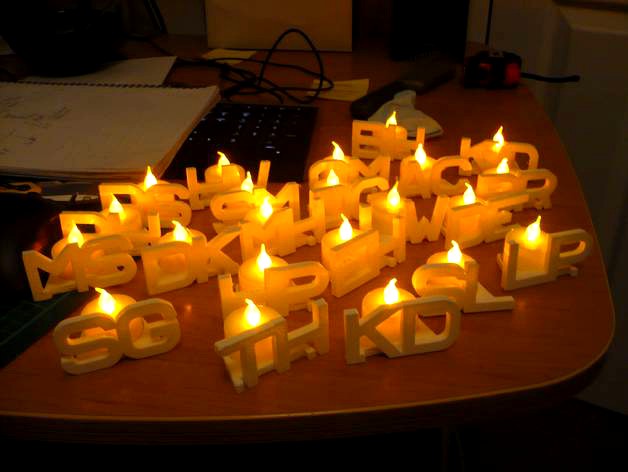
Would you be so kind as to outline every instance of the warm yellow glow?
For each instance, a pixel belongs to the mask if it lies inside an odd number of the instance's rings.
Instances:
[[[227,157],[223,152],[218,151],[217,153],[219,157],[218,161],[217,162],[217,171],[218,175],[222,175],[222,166],[226,165],[230,165],[230,162]]]
[[[345,156],[345,155],[341,147],[334,141],[332,141],[332,145],[334,146],[334,150],[332,154],[332,158],[335,160],[344,160]]]
[[[351,239],[353,235],[353,229],[349,221],[344,214],[341,213],[341,217],[343,221],[339,229],[339,233],[341,241],[347,241]]]
[[[471,186],[468,182],[464,182],[467,188],[463,195],[463,202],[465,205],[469,205],[475,203],[476,199],[476,197],[472,187]]]
[[[496,170],[498,174],[508,174],[510,170],[509,167],[508,163],[508,159],[504,157],[500,162]]]
[[[452,247],[447,253],[447,262],[457,264],[463,266],[463,262],[462,253],[457,242],[455,240],[451,240]]]
[[[493,137],[493,142],[495,143],[493,146],[493,150],[497,152],[498,151],[499,151],[504,144],[504,137],[502,133],[503,130],[503,126],[500,126],[498,130]]]
[[[268,220],[273,213],[273,208],[269,201],[269,198],[270,197],[266,196],[263,201],[262,205],[260,206],[259,211],[261,216],[264,221]]]
[[[398,191],[398,181],[397,181],[391,190],[388,192],[387,197],[387,204],[390,208],[395,209],[399,208],[401,203],[401,200],[400,195]]]
[[[104,313],[109,315],[113,315],[115,311],[116,305],[115,299],[104,289],[96,287],[95,289],[100,295],[98,301],[98,306],[100,310]]]
[[[340,184],[339,178],[332,168],[327,177],[326,181],[326,185],[328,186],[332,186],[339,185],[339,182]]]
[[[266,269],[272,266],[272,261],[270,257],[267,253],[266,250],[264,242],[263,244],[262,242],[259,254],[256,260],[258,268],[263,272]]]
[[[81,247],[85,241],[83,236],[79,229],[78,228],[75,222],[72,222],[72,227],[69,233],[68,234],[67,239],[68,243],[74,243],[78,244],[79,247]]]
[[[422,142],[421,144],[420,142],[415,152],[414,156],[416,160],[419,164],[422,170],[424,168],[427,161],[427,156],[424,150]]]
[[[156,178],[153,174],[151,170],[150,166],[147,166],[146,176],[145,177],[143,185],[144,186],[144,190],[146,190],[158,183]]]
[[[121,221],[125,219],[126,215],[125,211],[123,207],[114,195],[113,198],[110,204],[108,209],[110,214],[118,214]]]
[[[526,229],[526,239],[530,242],[536,242],[541,235],[541,231],[540,224],[541,216],[539,215],[535,221],[529,225]]]
[[[397,126],[396,114],[396,110],[395,110],[386,121],[385,126],[387,128],[392,125]]]
[[[174,226],[173,235],[175,241],[189,241],[190,239],[190,235],[187,229],[181,225],[178,221],[175,220],[171,220]]]
[[[246,192],[252,193],[254,187],[251,175],[249,171],[247,171],[246,176],[246,178],[242,181],[241,186],[241,190],[248,191]]]
[[[396,286],[397,280],[396,278],[392,278],[387,285],[384,290],[384,300],[386,304],[393,304],[399,302],[399,292]]]
[[[261,320],[261,313],[259,309],[254,302],[250,299],[246,298],[245,301],[247,304],[247,306],[244,313],[247,324],[251,327],[255,327],[259,325]]]

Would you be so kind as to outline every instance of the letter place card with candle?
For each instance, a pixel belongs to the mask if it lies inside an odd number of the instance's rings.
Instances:
[[[256,187],[250,174],[221,155],[205,172],[205,182],[198,182],[195,172],[188,172],[188,187],[157,181],[148,169],[144,184],[100,184],[102,212],[69,212],[61,215],[63,238],[54,246],[51,259],[33,250],[22,253],[34,300],[50,299],[54,294],[96,286],[102,295],[85,307],[81,314],[59,324],[54,334],[64,370],[75,375],[112,366],[124,355],[134,358],[166,353],[179,342],[180,331],[175,309],[165,300],[153,299],[137,302],[124,294],[108,295],[101,287],[120,285],[118,292],[136,275],[137,267],[132,255],[140,255],[148,294],[165,293],[217,276],[220,310],[224,326],[224,340],[213,340],[216,353],[223,358],[228,373],[237,392],[256,385],[260,375],[270,371],[285,372],[300,356],[312,359],[329,351],[329,309],[325,299],[328,286],[333,297],[343,297],[379,275],[381,269],[406,262],[406,242],[436,241],[444,233],[447,251],[436,253],[414,271],[411,281],[392,278],[385,286],[366,292],[360,308],[343,311],[346,363],[364,362],[367,356],[382,353],[390,358],[451,348],[461,331],[461,313],[516,310],[514,297],[493,295],[482,284],[483,275],[497,268],[483,267],[460,249],[504,238],[503,253],[496,255],[504,291],[556,280],[561,274],[577,275],[576,263],[582,262],[591,250],[592,237],[580,229],[551,233],[542,232],[539,218],[526,229],[511,223],[512,212],[530,208],[549,209],[558,180],[548,169],[538,169],[538,151],[530,144],[506,142],[500,129],[493,138],[473,146],[463,138],[460,156],[430,157],[425,152],[423,131],[419,129],[417,141],[409,141],[404,129],[394,125],[392,117],[387,124],[354,122],[353,156],[346,156],[334,141],[334,153],[316,162],[309,170],[308,217],[302,219],[299,183],[286,183],[276,195],[266,190],[269,164],[261,164]],[[216,234],[207,234],[189,227],[192,209],[214,217]],[[300,247],[320,243],[320,260],[289,262],[282,257],[298,252]],[[312,321],[300,328],[288,332],[286,317],[293,311],[309,309]],[[458,167],[460,175],[478,174],[477,198],[469,181],[460,177],[454,184],[442,178],[445,168]],[[443,317],[446,327],[440,334],[430,330],[423,317]],[[431,215],[417,213],[419,200],[435,196]],[[399,180],[390,181],[390,159],[401,159]],[[93,225],[95,232],[83,235],[77,225]],[[516,155],[527,154],[527,168],[521,169]],[[411,283],[419,297],[396,286]],[[242,264],[232,259],[233,250],[240,252]],[[131,203],[119,203],[119,195],[127,195]],[[40,270],[50,273],[45,284],[39,274]],[[162,236],[160,226],[173,228]],[[238,237],[240,244],[226,249]],[[355,229],[349,219],[360,221]],[[369,166],[360,159],[371,159]]]

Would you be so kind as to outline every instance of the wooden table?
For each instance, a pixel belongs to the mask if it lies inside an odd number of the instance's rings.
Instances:
[[[407,261],[394,269],[383,269],[380,277],[339,299],[325,293],[330,309],[330,353],[313,360],[297,360],[288,372],[265,374],[256,387],[237,395],[213,346],[223,335],[216,280],[161,295],[173,303],[179,314],[182,336],[180,344],[169,353],[142,360],[124,360],[112,368],[76,377],[63,373],[50,333],[42,338],[0,372],[0,431],[12,437],[70,441],[197,443],[332,437],[415,429],[519,412],[565,399],[583,387],[595,373],[613,335],[614,315],[604,268],[597,244],[581,267],[580,276],[511,292],[517,302],[514,311],[463,315],[461,338],[447,351],[395,359],[375,355],[359,366],[344,363],[343,309],[359,306],[365,293],[397,276],[400,287],[411,290],[410,275],[432,253],[443,250],[443,240],[407,246]],[[589,213],[571,163],[550,120],[526,88],[494,91],[464,89],[455,80],[417,99],[417,107],[440,122],[446,134],[426,144],[430,156],[456,155],[462,135],[477,141],[489,138],[501,124],[507,140],[531,142],[539,148],[541,165],[558,175],[559,186],[553,197],[553,208],[542,212],[544,230],[550,232],[581,227],[594,234]],[[325,67],[334,80],[370,77],[372,89],[394,79],[400,66],[384,59],[382,53],[364,50],[354,53],[324,54]],[[318,100],[319,114],[309,162],[331,153],[330,139],[337,140],[349,154],[351,125],[348,103]],[[495,257],[504,243],[500,241],[465,250],[480,263],[480,280],[493,294],[502,294]],[[168,80],[202,85],[216,80],[216,72],[182,68],[173,72]],[[141,266],[134,281],[111,292],[126,293],[138,299],[147,298]],[[319,245],[288,255],[288,261],[320,260]],[[194,213],[191,226],[212,235],[208,210]],[[538,212],[530,210],[514,214],[515,221],[528,225]],[[276,60],[314,62],[299,53],[281,53]],[[291,328],[307,322],[308,314],[296,312],[287,319]],[[430,213],[435,199],[418,202],[419,213]],[[230,250],[239,258],[237,243]],[[284,80],[298,80],[288,73]],[[393,166],[393,175],[398,172],[398,163]],[[301,85],[312,80],[300,78]]]

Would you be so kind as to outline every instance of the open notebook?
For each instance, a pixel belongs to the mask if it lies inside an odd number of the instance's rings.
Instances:
[[[148,164],[158,176],[165,171],[183,142],[199,121],[220,100],[216,86],[188,89],[147,86],[133,86],[84,84],[0,83],[0,173],[16,175],[68,179],[141,179]]]

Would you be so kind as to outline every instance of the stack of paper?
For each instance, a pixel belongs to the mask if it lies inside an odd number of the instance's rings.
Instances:
[[[181,89],[158,87],[134,87],[94,85],[35,84],[34,83],[0,83],[0,173],[66,179],[141,179],[147,165],[151,165],[156,175],[163,173],[174,157],[180,146],[199,121],[220,98],[216,86],[193,89]]]

